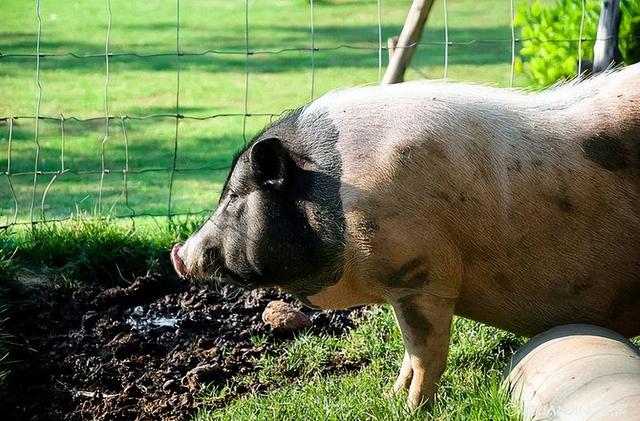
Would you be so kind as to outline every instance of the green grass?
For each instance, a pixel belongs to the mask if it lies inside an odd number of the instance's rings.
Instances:
[[[436,402],[429,411],[422,410],[412,413],[407,410],[405,404],[406,395],[394,396],[388,395],[398,371],[403,349],[402,342],[389,307],[375,307],[370,317],[343,338],[320,338],[304,334],[299,336],[282,351],[262,357],[254,363],[258,372],[235,380],[248,386],[257,381],[271,384],[271,390],[261,395],[255,394],[235,401],[225,409],[214,409],[229,391],[225,388],[203,390],[201,398],[203,406],[195,418],[199,420],[223,419],[228,420],[283,419],[335,420],[422,420],[427,419],[450,420],[507,420],[518,419],[518,411],[509,401],[505,390],[500,387],[502,371],[511,352],[522,344],[522,340],[508,333],[460,318],[455,319],[448,368],[443,377]],[[341,375],[326,372],[337,363],[364,367],[360,370]]]
[[[148,270],[156,269],[164,273],[171,273],[168,251],[175,242],[183,240],[198,227],[198,221],[192,217],[179,217],[170,222],[166,220],[157,220],[155,224],[148,222],[144,226],[127,225],[110,220],[86,217],[77,217],[61,223],[38,224],[30,228],[0,231],[0,277],[3,286],[18,275],[38,277],[56,285],[74,286],[81,283],[99,283],[107,286],[130,283],[136,276],[144,275]]]
[[[103,181],[103,201],[99,207],[100,174],[75,174],[101,170],[101,146],[106,130],[103,119],[86,122],[64,121],[65,173],[54,180],[52,175],[38,176],[35,187],[32,175],[14,175],[10,180],[16,192],[18,219],[29,220],[34,196],[34,218],[65,218],[80,211],[128,215],[133,212],[166,215],[169,201],[169,185],[176,130],[174,118],[144,120],[111,120],[104,152],[106,174]],[[249,114],[280,113],[310,100],[312,75],[310,51],[286,51],[279,54],[264,54],[259,51],[310,47],[310,16],[308,3],[294,0],[250,1],[248,11],[250,48],[259,52],[245,60],[244,54],[214,54],[180,57],[180,113],[198,116],[244,112],[245,65],[249,72],[247,105]],[[316,3],[315,16],[314,96],[342,87],[378,82],[377,1],[338,1]],[[242,116],[233,116],[204,120],[179,120],[178,149],[172,201],[172,212],[197,212],[214,207],[233,153],[244,144]],[[508,1],[452,0],[448,1],[449,41],[494,40],[503,41],[449,46],[448,76],[452,79],[508,86],[511,57]],[[35,58],[6,56],[35,52],[37,25],[34,2],[4,0],[0,5],[0,52],[0,117],[36,114]],[[112,57],[109,64],[108,107],[111,116],[139,116],[176,112],[176,56],[144,57]],[[78,59],[66,56],[40,59],[41,115],[89,118],[105,116],[105,58]],[[42,31],[40,52],[54,53],[103,54],[106,44],[107,2],[46,0],[41,2]],[[176,4],[174,0],[143,2],[112,0],[112,20],[109,51],[148,54],[176,51]],[[180,2],[180,49],[187,52],[205,51],[240,52],[245,48],[245,10],[243,1],[184,0]],[[419,46],[413,67],[431,78],[442,78],[444,66],[444,39],[442,3],[436,2],[422,41],[437,43]],[[12,130],[11,171],[15,174],[33,171],[35,156],[35,120],[16,119]],[[38,132],[40,147],[38,169],[45,172],[61,170],[62,121],[40,120]],[[383,42],[400,31],[408,7],[405,0],[383,0],[382,5]],[[4,174],[0,178],[0,225],[11,221],[17,207]],[[0,124],[0,169],[8,166],[9,126],[4,122]],[[246,122],[246,139],[270,121],[269,116],[250,116]],[[125,130],[128,142],[129,171],[126,188],[122,171],[125,166]],[[419,73],[410,68],[408,78],[421,78]],[[366,49],[334,48],[343,45],[357,45]],[[388,55],[383,51],[383,69]],[[44,191],[52,183],[44,200]]]

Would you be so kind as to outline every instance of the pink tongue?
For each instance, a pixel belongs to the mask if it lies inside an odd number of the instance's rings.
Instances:
[[[186,270],[185,265],[183,261],[178,254],[178,253],[181,248],[181,244],[175,244],[172,249],[171,254],[171,259],[173,263],[175,269],[178,274],[179,275],[184,278],[186,275]]]

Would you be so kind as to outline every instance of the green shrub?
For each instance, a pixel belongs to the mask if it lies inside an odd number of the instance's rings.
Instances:
[[[520,31],[521,47],[516,62],[516,70],[525,74],[533,87],[544,87],[576,75],[579,53],[579,43],[583,4],[581,0],[555,0],[552,4],[542,0],[536,0],[529,4],[520,4],[513,22]],[[621,0],[620,47],[625,64],[629,64],[640,61],[640,0]],[[601,0],[585,0],[585,16],[582,34],[582,60],[593,60],[593,52],[601,6]]]

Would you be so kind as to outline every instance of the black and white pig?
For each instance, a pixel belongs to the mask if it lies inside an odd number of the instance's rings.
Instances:
[[[391,303],[407,347],[395,390],[409,388],[409,403],[413,408],[432,398],[446,364],[452,316],[456,314],[528,336],[564,323],[589,323],[611,328],[627,336],[640,335],[640,64],[577,83],[572,83],[539,93],[439,82],[415,82],[379,87],[365,87],[332,92],[290,113],[261,132],[236,159],[214,213],[183,246],[176,245],[171,254],[175,269],[183,277],[203,278],[222,277],[252,289],[277,285],[317,308],[341,308],[370,303]]]

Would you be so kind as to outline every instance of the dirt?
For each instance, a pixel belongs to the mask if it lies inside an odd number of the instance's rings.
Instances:
[[[99,420],[189,419],[202,403],[197,399],[198,391],[205,385],[230,386],[224,398],[206,404],[221,407],[247,393],[268,391],[278,385],[255,382],[247,384],[246,375],[256,370],[254,363],[264,353],[274,353],[292,339],[292,332],[274,331],[261,320],[261,313],[272,299],[295,303],[293,298],[276,290],[242,291],[232,286],[196,285],[180,282],[169,276],[150,273],[125,288],[102,289],[97,286],[55,289],[43,287],[30,291],[28,300],[13,305],[7,324],[14,338],[4,415],[3,419],[60,420],[94,419]],[[316,335],[343,335],[366,310],[316,312],[304,309],[313,323],[307,330]],[[326,372],[358,370],[360,366],[335,362]],[[252,336],[262,336],[264,341],[252,341]]]

